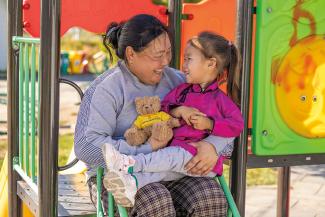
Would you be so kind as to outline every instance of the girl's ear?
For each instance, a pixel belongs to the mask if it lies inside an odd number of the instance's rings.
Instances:
[[[126,58],[128,62],[128,63],[132,64],[132,63],[134,60],[136,53],[132,47],[131,46],[127,46],[125,52]]]
[[[214,57],[212,57],[208,59],[208,67],[211,68],[216,68],[217,66],[217,59]]]

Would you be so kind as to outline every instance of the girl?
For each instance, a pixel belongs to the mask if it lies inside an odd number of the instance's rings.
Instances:
[[[162,110],[169,113],[173,116],[181,119],[181,127],[174,129],[174,136],[167,147],[158,150],[148,154],[140,154],[132,156],[121,154],[115,149],[113,145],[107,144],[103,145],[104,156],[108,160],[106,161],[108,172],[104,180],[104,184],[109,191],[112,192],[117,203],[127,207],[134,205],[134,198],[138,188],[150,183],[162,181],[171,181],[189,175],[187,171],[189,168],[185,166],[190,159],[197,153],[197,149],[194,143],[212,134],[213,135],[223,137],[238,137],[243,128],[243,119],[237,106],[239,102],[239,55],[235,46],[223,37],[209,32],[204,32],[188,41],[185,51],[183,70],[186,76],[186,83],[180,85],[167,94],[162,103]],[[201,175],[211,177],[222,174],[222,167],[224,158],[231,155],[232,147],[231,147],[221,153],[216,164],[213,168],[205,168],[205,171],[213,171],[205,173]],[[225,75],[225,72],[227,77],[227,92],[234,102],[219,89],[218,84]]]

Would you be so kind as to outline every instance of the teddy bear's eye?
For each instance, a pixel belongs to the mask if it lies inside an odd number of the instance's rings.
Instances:
[[[317,96],[313,96],[313,102],[317,102]]]

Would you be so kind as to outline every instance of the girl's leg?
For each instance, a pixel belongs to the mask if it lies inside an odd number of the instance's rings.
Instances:
[[[156,151],[151,153],[145,154],[141,153],[137,155],[132,157],[135,161],[133,168],[133,172],[165,172],[169,171],[181,173],[186,174],[186,172],[184,169],[185,164],[190,160],[193,156],[183,148],[174,146],[170,146]]]
[[[164,181],[172,181],[180,179],[186,176],[180,173],[170,172],[161,172],[159,173],[133,173],[132,175],[136,178],[138,185],[138,189],[139,189],[151,183],[159,182]]]
[[[110,170],[109,169],[104,177],[103,183],[107,190],[107,191],[111,192],[114,198],[116,203],[124,207],[133,207],[135,203],[135,197],[137,190],[137,182],[134,176],[133,176],[129,174],[125,174],[118,171]]]
[[[167,147],[151,153],[145,154],[141,153],[137,155],[132,157],[135,161],[133,168],[133,172],[173,172],[178,173],[189,176],[197,176],[193,175],[187,173],[187,172],[184,168],[186,164],[193,156],[187,151],[181,147],[171,146],[172,147]],[[215,177],[216,174],[214,172],[210,172],[206,177]],[[172,179],[175,180],[177,179]]]
[[[169,181],[181,178],[185,175],[174,173],[142,173],[126,174],[116,171],[109,170],[106,174],[103,181],[104,185],[109,192],[111,192],[117,204],[121,205],[125,207],[133,207],[135,203],[135,196],[138,188],[139,190],[146,185],[157,182],[164,181]]]
[[[97,207],[97,190],[98,192],[97,184],[97,180],[96,176],[92,177],[87,181],[87,183],[89,190],[90,198],[94,206]],[[104,213],[104,216],[108,216],[108,192],[102,183],[102,185],[101,198],[100,198]],[[119,216],[118,211],[117,213],[117,208],[115,205],[115,209],[114,216]]]
[[[140,153],[140,154],[133,156],[129,156],[119,153],[112,145],[106,144],[105,149],[105,154],[107,161],[107,166],[108,170],[112,170],[119,171],[126,174],[126,173],[131,172],[130,170],[132,167],[132,172],[149,172],[147,173],[155,172],[174,172],[181,173],[185,175],[189,175],[184,168],[186,164],[193,156],[189,152],[184,149],[180,147],[173,146],[164,148],[151,153],[145,154]],[[216,175],[214,173],[210,173],[207,177],[213,177]]]

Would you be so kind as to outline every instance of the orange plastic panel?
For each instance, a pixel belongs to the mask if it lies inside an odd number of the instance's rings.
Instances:
[[[137,14],[145,13],[150,14],[155,16],[165,23],[167,22],[167,16],[162,14],[164,7],[160,6],[154,5],[151,0],[84,0],[62,0],[61,11],[61,36],[70,28],[74,26],[81,27],[89,31],[99,33],[105,32],[107,25],[113,21],[119,22],[127,19]],[[32,37],[40,37],[40,0],[24,0],[23,7],[23,18],[24,28]]]
[[[181,41],[182,41],[181,50],[181,54],[183,57],[183,52],[187,41],[192,37],[205,30],[212,31],[220,34],[232,41],[236,40],[235,39],[236,21],[236,11],[237,9],[236,0],[204,0],[197,4],[189,3],[183,4],[183,13],[193,15],[193,19],[189,20],[183,20],[182,23]]]

